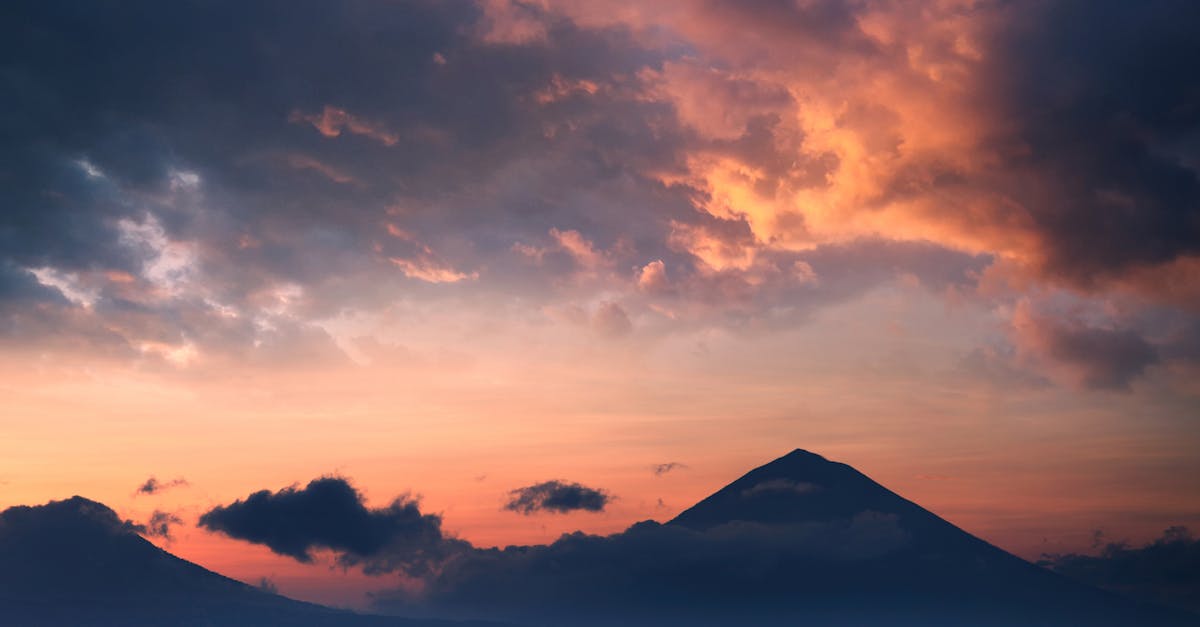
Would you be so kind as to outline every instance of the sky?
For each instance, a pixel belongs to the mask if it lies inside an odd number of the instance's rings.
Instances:
[[[615,533],[642,519],[665,520],[754,467],[800,447],[849,464],[972,533],[1026,558],[1098,546],[1098,538],[1148,541],[1173,525],[1200,527],[1200,83],[1194,73],[1200,5],[1191,2],[770,0],[573,0],[13,3],[0,14],[0,507],[85,495],[136,521],[166,522],[155,542],[208,568],[306,599],[357,607],[367,592],[397,586],[394,573],[369,575],[319,551],[306,562],[226,535],[212,512],[262,490],[300,489],[319,477],[345,477],[372,508],[410,502],[441,517],[442,530],[479,546],[550,542],[564,532]]]

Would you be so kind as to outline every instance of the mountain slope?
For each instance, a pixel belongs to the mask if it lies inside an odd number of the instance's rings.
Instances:
[[[401,611],[419,608],[441,616],[498,618],[535,626],[643,627],[669,625],[692,627],[754,626],[861,627],[1171,627],[1198,624],[1195,616],[1143,605],[1069,581],[987,544],[890,491],[850,467],[799,450],[754,470],[664,524],[645,520],[611,536],[567,533],[551,544],[473,550],[446,564],[428,582],[419,598],[388,598],[390,608]]]
[[[16,507],[0,512],[0,624],[30,626],[141,626],[228,626],[405,627],[457,625],[439,621],[416,621],[359,615],[292,600],[268,593],[220,575],[169,554],[139,536],[130,524],[121,521],[114,511],[101,504],[78,496],[36,507]]]
[[[1200,624],[1200,618],[1141,604],[1067,580],[990,545],[894,493],[848,465],[832,462],[818,455],[799,449],[752,471],[678,515],[667,524],[702,531],[735,524],[757,524],[775,527],[851,524],[865,516],[892,522],[906,540],[898,549],[851,565],[826,564],[819,583],[824,598],[811,602],[829,607],[829,615],[858,614],[852,607],[864,604],[882,612],[897,624],[930,624],[962,620],[972,624],[1029,625],[1172,625]]]

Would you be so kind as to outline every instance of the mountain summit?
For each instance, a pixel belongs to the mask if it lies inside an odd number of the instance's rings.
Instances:
[[[793,524],[807,522],[824,522],[832,519],[847,518],[865,511],[916,516],[920,513],[929,514],[914,504],[898,496],[848,465],[830,461],[819,455],[798,448],[792,452],[752,471],[678,515],[671,523],[699,530],[734,521],[742,521],[766,524]]]

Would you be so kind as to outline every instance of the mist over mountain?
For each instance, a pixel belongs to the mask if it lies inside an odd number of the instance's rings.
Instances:
[[[847,466],[799,449],[750,472],[663,524],[646,520],[610,537],[573,532],[548,545],[479,549],[456,539],[456,551],[429,571],[419,592],[386,591],[373,594],[379,612],[451,620],[495,620],[530,626],[573,625],[716,625],[914,626],[1179,626],[1200,624],[1200,616],[1141,603],[1077,583],[1011,555],[963,531]],[[0,513],[0,625],[188,625],[447,626],[467,623],[362,615],[291,600],[213,573],[161,550],[137,534],[146,532],[100,503],[77,497],[36,507],[14,507]],[[335,512],[325,511],[321,531],[332,534],[340,522]],[[388,546],[406,546],[401,538],[391,538]]]

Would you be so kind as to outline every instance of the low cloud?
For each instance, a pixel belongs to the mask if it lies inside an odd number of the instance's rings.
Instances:
[[[908,546],[911,541],[894,516],[865,512],[848,519],[822,523],[779,525],[733,522],[702,530],[645,520],[609,537],[576,532],[564,535],[552,544],[473,550],[448,562],[427,580],[420,594],[400,590],[375,594],[378,609],[397,612],[426,611],[457,618],[485,618],[537,624],[673,624],[689,619],[688,624],[737,624],[745,620],[745,607],[755,606],[760,618],[796,605],[798,593],[820,595],[821,580],[829,576],[852,577],[863,561],[885,557]]]
[[[256,585],[257,588],[269,594],[278,594],[279,590],[277,584],[271,579],[263,575],[258,581]]]
[[[753,498],[764,495],[784,493],[799,494],[808,494],[820,490],[820,486],[807,482],[803,482],[784,479],[771,479],[757,484],[752,487],[745,490],[741,494],[743,498]]]
[[[161,538],[168,541],[173,540],[172,529],[176,526],[183,524],[185,522],[180,517],[170,512],[155,510],[150,517],[139,529],[142,534],[149,537]]]
[[[1135,548],[1123,543],[1108,543],[1098,555],[1064,554],[1044,555],[1040,564],[1063,575],[1086,583],[1150,602],[1178,606],[1200,612],[1200,539],[1195,538],[1187,527],[1176,526],[1166,530],[1161,537],[1143,546]]]
[[[421,513],[417,500],[403,495],[384,508],[370,508],[365,505],[363,497],[345,478],[323,477],[312,481],[303,488],[292,486],[275,492],[261,490],[231,504],[213,508],[200,517],[198,526],[238,539],[266,546],[274,552],[307,564],[314,561],[314,551],[325,549],[335,552],[338,563],[343,566],[360,566],[368,573],[400,571],[416,574],[447,557],[455,550],[470,545],[444,536],[439,515]]]
[[[587,487],[577,483],[569,483],[557,480],[551,480],[511,491],[509,500],[503,509],[527,515],[543,511],[558,513],[566,513],[574,511],[602,512],[613,497],[604,491]]]

